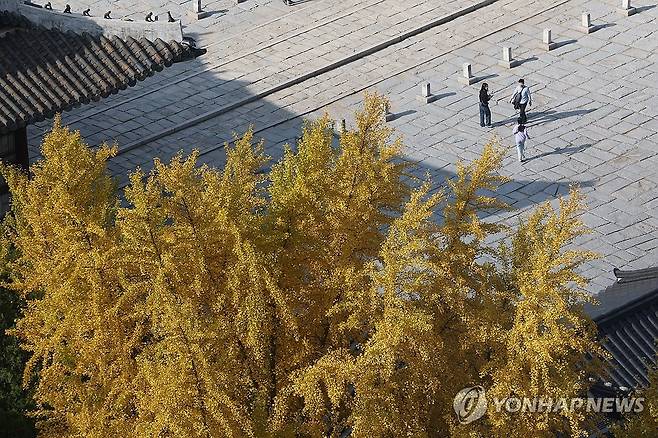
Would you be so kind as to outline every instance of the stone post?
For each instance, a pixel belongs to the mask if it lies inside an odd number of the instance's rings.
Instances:
[[[593,32],[598,29],[596,28],[598,27],[592,25],[591,22],[591,18],[589,13],[584,13],[582,14],[581,23],[581,29],[583,32],[588,34]]]
[[[395,115],[390,111],[390,104],[389,102],[385,102],[383,105],[384,115],[385,121],[388,122],[389,122],[395,119]]]
[[[503,60],[499,61],[499,65],[506,68],[512,68],[520,64],[518,61],[513,59],[512,55],[512,51],[511,47],[503,47]]]
[[[421,84],[421,96],[425,97],[429,97],[431,94],[431,92],[430,83],[429,82]]]
[[[421,84],[421,93],[419,97],[418,95],[418,100],[426,104],[430,103],[436,100],[437,96],[432,95],[431,91],[430,82],[426,82]]]
[[[553,42],[552,37],[552,33],[551,29],[547,29],[549,28],[543,30],[542,48],[548,51],[555,49],[557,47],[557,43]]]
[[[622,5],[620,9],[617,11],[623,15],[628,16],[635,14],[637,12],[636,8],[632,7],[631,4],[631,0],[622,0]]]
[[[476,82],[476,78],[472,75],[472,71],[471,64],[469,63],[464,63],[462,69],[462,76],[458,78],[458,82],[464,85],[470,85]]]
[[[190,18],[199,20],[210,16],[212,14],[209,12],[203,11],[202,5],[202,1],[200,0],[192,0],[192,8],[190,12],[189,11]]]

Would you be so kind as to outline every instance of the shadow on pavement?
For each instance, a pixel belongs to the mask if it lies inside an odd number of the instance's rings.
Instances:
[[[527,121],[526,126],[534,126],[552,121],[573,117],[581,116],[595,111],[597,109],[588,109],[586,110],[575,110],[562,112],[558,112],[554,110],[550,110],[538,112],[527,111],[528,123]],[[517,114],[513,117],[497,121],[492,123],[492,127],[498,127],[516,123],[518,116]]]
[[[569,40],[555,42],[556,46],[555,48],[557,49],[567,45],[576,43],[578,41],[574,39],[571,39]]]
[[[537,159],[550,155],[556,155],[567,154],[569,155],[577,153],[587,149],[591,147],[591,144],[587,144],[583,145],[577,146],[572,146],[564,148],[557,148],[552,151],[546,152],[527,158],[527,162]]]

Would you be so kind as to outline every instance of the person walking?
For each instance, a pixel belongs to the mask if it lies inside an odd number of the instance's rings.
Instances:
[[[513,134],[515,137],[515,141],[517,152],[518,157],[518,161],[522,163],[526,161],[525,153],[525,144],[526,140],[530,138],[527,127],[523,123],[520,117],[517,124],[513,130]]]
[[[480,126],[483,127],[491,127],[491,112],[489,106],[489,102],[493,95],[488,92],[488,83],[483,83],[480,90],[479,95],[479,104]]]
[[[518,79],[518,85],[515,89],[510,102],[514,104],[514,108],[520,110],[520,115],[521,123],[525,124],[527,121],[526,108],[527,106],[532,107],[532,99],[531,95],[530,90],[526,85],[525,87],[524,79]]]

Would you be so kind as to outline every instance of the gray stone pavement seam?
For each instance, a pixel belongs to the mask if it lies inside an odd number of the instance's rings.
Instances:
[[[209,71],[217,69],[223,66],[270,48],[287,40],[304,34],[346,17],[354,13],[386,1],[387,0],[377,0],[355,8],[351,8],[348,12],[335,16],[330,19],[322,21],[317,24],[299,31],[294,31],[270,42],[265,45],[260,45],[248,51],[204,68],[198,71],[144,92],[135,95],[98,110],[68,121],[67,124],[73,124],[100,114],[125,104],[157,92],[169,87],[188,80]],[[250,30],[254,30],[273,23],[294,13],[300,12],[312,6],[308,6],[304,8],[258,25]],[[244,35],[235,35],[202,47],[206,48],[238,38],[244,38]],[[41,137],[49,131],[46,129],[39,133],[30,136],[28,140],[34,140]]]
[[[440,17],[422,25],[369,47],[353,54],[321,67],[283,82],[275,86],[241,100],[202,114],[187,121],[128,144],[118,151],[118,155],[126,152],[206,121],[240,107],[253,102],[290,87],[373,54],[399,43],[407,39],[418,35],[428,30],[469,14],[494,3],[500,0],[482,0],[482,1],[461,9],[453,13]],[[564,0],[553,7],[556,7],[571,0]],[[530,18],[537,14],[533,14]]]
[[[302,112],[290,115],[284,119],[277,121],[255,131],[257,133],[266,130],[316,111],[348,97],[364,91],[380,83],[430,62],[448,54],[466,47],[475,42],[489,37],[503,30],[510,28],[569,2],[571,0],[563,0],[515,21],[502,26],[486,34],[480,36],[415,64],[411,66],[405,67],[375,81],[352,89],[348,92],[342,93],[326,102],[317,105]],[[124,153],[172,134],[189,128],[195,125],[231,111],[237,108],[248,104],[288,87],[272,90],[277,87],[270,89],[237,103],[226,106],[212,112],[217,114],[207,114],[182,124],[178,125],[178,129],[171,128],[131,144],[119,150],[118,154]],[[201,152],[201,156],[216,150],[224,145],[220,145]],[[289,86],[295,85],[304,81],[298,81],[294,83]]]

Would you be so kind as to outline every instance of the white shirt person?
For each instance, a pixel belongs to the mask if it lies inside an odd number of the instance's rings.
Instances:
[[[525,86],[524,79],[519,79],[518,84],[519,84],[515,89],[513,94],[509,102],[514,104],[515,109],[519,109],[520,115],[521,123],[527,123],[526,106],[532,106],[532,98],[529,87]]]
[[[515,126],[513,130],[513,134],[515,137],[515,141],[517,152],[519,162],[523,163],[526,159],[524,152],[525,148],[525,144],[526,140],[530,138],[528,130],[520,121],[519,118],[519,123]]]

